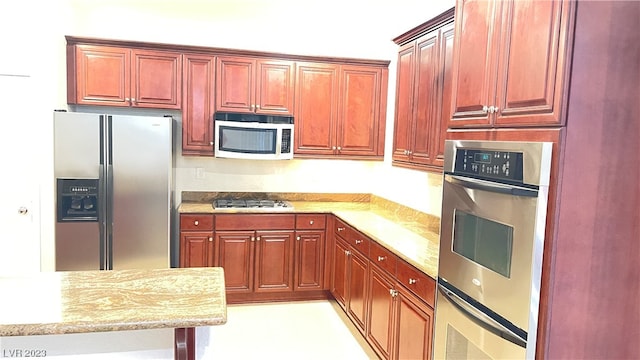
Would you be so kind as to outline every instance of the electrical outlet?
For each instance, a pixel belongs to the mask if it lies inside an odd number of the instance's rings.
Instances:
[[[204,179],[205,177],[205,173],[204,168],[199,167],[197,168],[196,169],[196,179]]]

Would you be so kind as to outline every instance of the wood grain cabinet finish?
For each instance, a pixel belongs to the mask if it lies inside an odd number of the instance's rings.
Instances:
[[[130,107],[180,109],[182,97],[181,91],[182,81],[182,56],[180,52],[113,47],[109,46],[76,44],[67,46],[67,59],[68,63],[67,78],[68,93],[67,100],[69,104],[90,105],[100,105]]]
[[[209,214],[180,214],[180,267],[210,267],[216,265],[215,260],[214,226],[213,215]]]
[[[456,4],[456,38],[454,51],[452,115],[448,123],[448,128],[469,127],[544,126],[564,125],[563,98],[567,91],[568,66],[570,56],[569,39],[572,22],[569,16],[574,5],[567,1],[510,0],[506,1],[458,0]]]
[[[227,293],[242,293],[284,291],[293,290],[293,260],[295,215],[261,214],[221,214],[216,216],[216,240],[219,245],[219,265],[225,269],[225,279]]]
[[[213,117],[215,109],[215,74],[216,58],[212,56],[196,54],[185,54],[183,63],[183,92],[184,96],[182,110],[182,155],[201,155],[214,156],[214,134]]]
[[[413,40],[408,41],[402,36],[398,41],[404,40],[399,48],[396,87],[396,100],[392,163],[398,166],[431,170],[441,170],[443,164],[445,136],[450,115],[454,24],[453,26],[453,11],[449,11],[444,18],[433,20],[434,25],[429,26],[430,22],[423,24],[420,28],[426,28],[423,33]]]
[[[309,157],[371,158],[381,158],[384,154],[384,132],[386,105],[386,97],[388,72],[386,68],[372,66],[306,62],[297,64],[295,125],[296,129],[295,147],[294,152],[296,156]]]
[[[217,61],[216,100],[216,111],[281,115],[293,115],[295,76],[295,62],[291,61],[272,59],[261,59],[237,57],[224,57],[220,56]]]
[[[296,217],[296,225],[294,259],[294,291],[313,290],[320,290],[324,289],[325,234],[326,220],[326,215],[322,214],[298,214]]]

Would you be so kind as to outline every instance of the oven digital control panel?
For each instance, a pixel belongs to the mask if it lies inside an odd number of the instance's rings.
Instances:
[[[456,153],[454,173],[470,175],[477,177],[506,180],[518,182],[522,182],[523,178],[523,154],[520,152],[498,151],[493,151],[482,149],[458,149]]]

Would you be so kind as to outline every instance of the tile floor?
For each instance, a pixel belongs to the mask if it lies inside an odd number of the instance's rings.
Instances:
[[[341,360],[378,359],[374,352],[357,332],[344,313],[334,301],[306,301],[304,302],[276,303],[253,305],[228,305],[228,322],[223,326],[198,329],[196,337],[197,350],[196,359],[302,359],[308,360],[321,359]]]

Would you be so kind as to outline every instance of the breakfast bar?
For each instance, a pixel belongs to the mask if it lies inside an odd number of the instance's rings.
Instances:
[[[175,328],[175,359],[193,359],[195,350],[194,327],[221,325],[227,322],[226,300],[223,269],[218,267],[206,268],[184,268],[133,270],[46,272],[5,277],[0,277],[0,308],[5,309],[0,316],[0,336],[27,336],[167,328]]]

